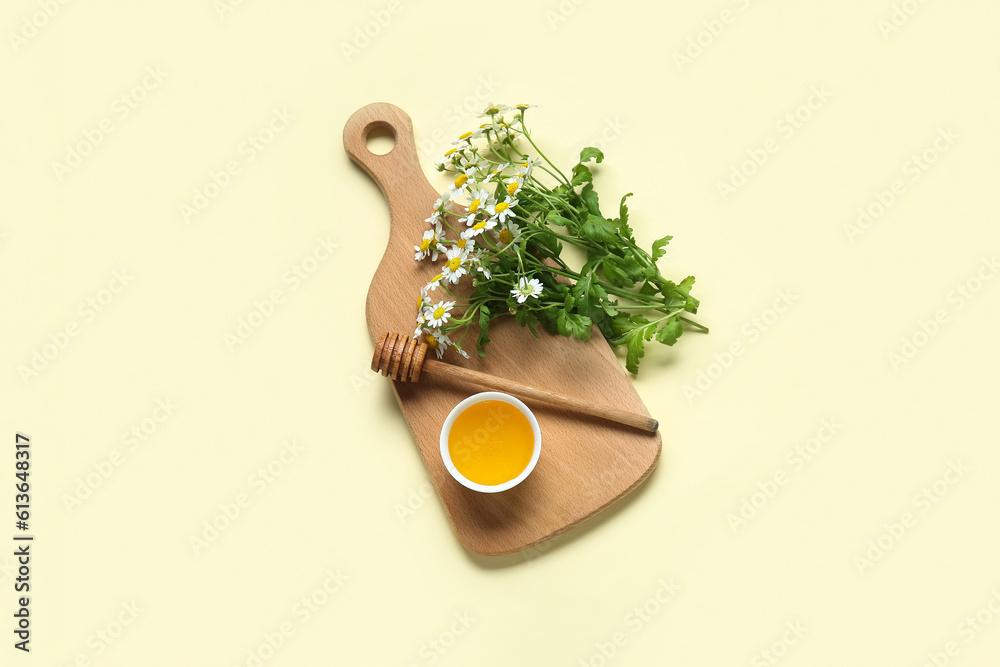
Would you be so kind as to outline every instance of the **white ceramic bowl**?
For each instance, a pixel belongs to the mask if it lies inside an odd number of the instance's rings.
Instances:
[[[445,420],[441,431],[440,440],[441,455],[445,466],[454,479],[466,487],[475,491],[486,493],[502,492],[515,486],[524,480],[534,469],[540,456],[541,446],[541,435],[539,426],[535,417],[531,411],[522,401],[508,394],[497,392],[483,392],[471,396],[460,402],[449,414]],[[516,477],[500,484],[492,485],[484,485],[471,481],[459,472],[452,460],[449,447],[449,438],[452,426],[459,415],[472,405],[484,401],[498,401],[506,403],[518,409],[527,419],[531,427],[534,437],[532,457],[523,471]]]

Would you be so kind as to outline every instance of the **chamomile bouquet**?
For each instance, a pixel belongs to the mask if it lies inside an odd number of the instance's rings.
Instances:
[[[468,358],[464,339],[474,325],[478,325],[477,351],[485,356],[490,322],[497,316],[511,316],[538,337],[538,329],[587,341],[595,324],[612,346],[625,346],[627,370],[636,374],[647,340],[673,345],[687,327],[709,330],[687,316],[696,313],[700,302],[692,295],[693,275],[675,283],[662,277],[656,263],[672,236],[653,241],[649,253],[636,244],[624,195],[614,219],[602,215],[590,165],[603,162],[603,152],[587,146],[569,172],[563,173],[537,146],[525,122],[525,113],[535,105],[520,104],[514,107],[491,105],[480,115],[487,121],[458,137],[436,166],[452,180],[427,217],[428,228],[414,249],[414,259],[441,263],[441,271],[420,290],[415,331],[441,358],[449,348]],[[565,243],[580,248],[587,257],[583,266],[575,270],[561,256]],[[455,290],[461,281],[471,281],[471,290]]]

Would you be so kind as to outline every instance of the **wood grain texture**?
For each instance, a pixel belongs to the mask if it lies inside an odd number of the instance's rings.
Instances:
[[[524,482],[508,491],[485,495],[463,487],[448,474],[440,457],[440,429],[452,407],[479,389],[428,373],[421,376],[419,384],[389,381],[450,522],[462,545],[481,555],[501,555],[522,550],[565,531],[617,501],[646,478],[657,462],[662,448],[659,433],[646,433],[618,424],[529,401],[542,431],[542,453],[536,468]],[[383,332],[413,332],[419,290],[438,272],[437,263],[413,261],[414,246],[427,226],[426,220],[438,196],[420,169],[409,115],[391,104],[374,103],[357,110],[343,128],[346,153],[379,185],[388,202],[390,232],[386,250],[372,280],[366,304],[366,318],[373,345]],[[473,354],[469,361],[451,354],[450,363],[586,401],[648,416],[648,412],[613,352],[596,327],[588,343],[543,333],[538,340],[508,317],[491,322],[486,358]],[[378,127],[394,133],[396,146],[383,156],[371,153],[365,144],[368,134]]]
[[[551,406],[560,407],[609,420],[635,428],[653,432],[658,429],[658,421],[650,417],[604,405],[599,405],[522,384],[506,378],[488,374],[426,357],[428,345],[409,336],[402,334],[386,332],[380,336],[376,344],[371,366],[373,370],[393,380],[416,381],[412,375],[418,378],[421,372],[444,376],[453,381],[463,382],[506,393],[522,399],[544,403]]]

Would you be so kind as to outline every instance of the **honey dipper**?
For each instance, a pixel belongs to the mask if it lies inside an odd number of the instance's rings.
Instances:
[[[597,405],[528,386],[506,379],[428,358],[428,345],[408,336],[396,333],[384,333],[377,342],[373,356],[371,368],[394,380],[401,381],[417,382],[422,372],[479,385],[550,405],[573,410],[652,433],[658,429],[658,421],[653,418],[613,408]]]

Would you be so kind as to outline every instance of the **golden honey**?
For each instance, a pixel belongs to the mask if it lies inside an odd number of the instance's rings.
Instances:
[[[470,405],[454,420],[449,434],[448,447],[452,461],[458,471],[468,480],[483,485],[497,485],[516,478],[530,463],[534,448],[534,434],[530,422],[521,411],[514,406],[503,401],[487,400]]]

